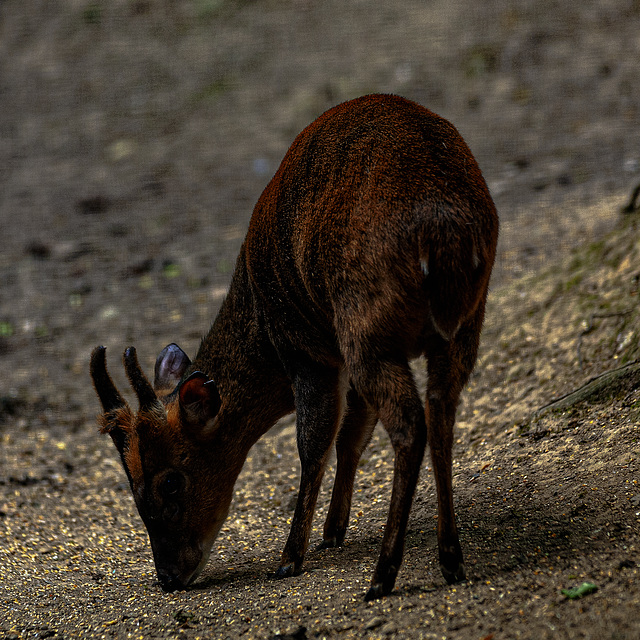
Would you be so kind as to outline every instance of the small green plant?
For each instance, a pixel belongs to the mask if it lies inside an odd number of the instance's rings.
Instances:
[[[101,23],[102,15],[102,10],[101,6],[97,3],[91,3],[83,9],[82,18],[84,23],[91,25],[97,25]]]
[[[192,104],[197,104],[201,102],[212,101],[216,99],[216,98],[229,90],[232,85],[228,78],[220,78],[208,84],[191,96],[191,100]]]
[[[0,322],[0,337],[10,337],[13,335],[14,331],[13,325],[9,322]]]
[[[163,265],[163,274],[165,278],[170,279],[176,278],[180,275],[181,271],[180,266],[177,264],[172,262],[168,262]]]
[[[50,334],[49,330],[45,325],[41,325],[41,326],[36,327],[35,332],[36,337],[39,339],[44,339],[48,338]]]
[[[561,592],[564,595],[569,599],[578,599],[590,594],[594,593],[599,589],[595,584],[588,582],[583,582],[580,586],[569,589],[562,589]]]
[[[197,12],[198,18],[202,20],[206,20],[213,16],[217,11],[221,9],[224,3],[224,0],[196,0],[195,4]]]

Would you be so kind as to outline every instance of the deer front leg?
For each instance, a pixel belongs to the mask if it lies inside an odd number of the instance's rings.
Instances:
[[[300,488],[289,536],[282,555],[280,565],[275,574],[278,579],[298,574],[301,570],[308,542],[317,499],[329,452],[337,433],[344,411],[346,391],[343,374],[336,370],[318,366],[308,366],[298,372],[294,379],[294,388],[297,417],[297,442],[301,465]]]

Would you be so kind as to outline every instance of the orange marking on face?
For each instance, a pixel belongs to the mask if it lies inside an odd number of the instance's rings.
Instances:
[[[175,400],[166,406],[167,418],[167,422],[171,431],[173,431],[177,429],[180,423],[180,413],[179,402]]]
[[[131,477],[135,485],[143,481],[142,463],[139,448],[139,438],[137,432],[132,432],[129,437],[125,454],[124,455],[124,461]]]

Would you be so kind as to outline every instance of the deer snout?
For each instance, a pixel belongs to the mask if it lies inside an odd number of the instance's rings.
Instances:
[[[158,580],[162,589],[166,592],[171,592],[185,589],[198,578],[208,561],[210,550],[213,540],[208,544],[204,545],[195,541],[176,548],[175,543],[171,545],[153,538],[151,543]]]
[[[168,592],[172,592],[182,590],[187,586],[185,582],[177,576],[170,573],[162,570],[158,570],[157,574],[160,585],[163,591]]]
[[[197,578],[206,561],[199,549],[191,546],[175,549],[174,545],[168,546],[160,544],[156,541],[152,541],[152,549],[154,553],[154,558],[157,577],[161,587],[166,592],[183,590]]]

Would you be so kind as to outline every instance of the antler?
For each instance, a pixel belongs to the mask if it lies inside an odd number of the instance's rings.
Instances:
[[[90,366],[90,372],[95,388],[103,407],[105,413],[124,407],[126,403],[118,391],[107,371],[106,364],[106,348],[103,346],[98,346],[93,351],[91,355]]]
[[[143,372],[138,361],[136,351],[134,347],[130,347],[125,350],[123,358],[125,369],[130,383],[138,398],[140,405],[140,410],[150,409],[154,405],[159,403],[156,393]]]

